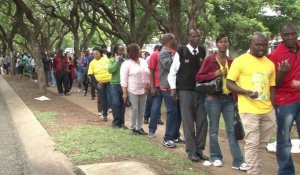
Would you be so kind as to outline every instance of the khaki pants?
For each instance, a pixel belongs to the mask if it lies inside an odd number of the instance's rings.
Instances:
[[[262,165],[263,163],[263,158],[266,147],[272,132],[274,131],[275,122],[276,122],[275,112],[273,109],[271,112],[264,114],[257,114],[241,113],[240,115],[244,128],[245,132],[245,136],[244,140],[246,145],[245,146],[245,158],[246,162],[250,168],[247,172],[247,174],[252,175],[261,175],[263,171]]]

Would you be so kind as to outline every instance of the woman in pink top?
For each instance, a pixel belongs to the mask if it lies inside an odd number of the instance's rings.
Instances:
[[[131,126],[131,130],[133,134],[147,135],[147,133],[143,130],[142,126],[143,120],[143,115],[145,108],[146,98],[149,86],[150,80],[150,72],[146,60],[140,58],[140,47],[136,44],[130,44],[127,48],[127,52],[128,54],[127,59],[122,65],[120,71],[120,76],[121,84],[123,92],[123,97],[124,101],[129,100],[131,104],[131,111],[130,116]]]

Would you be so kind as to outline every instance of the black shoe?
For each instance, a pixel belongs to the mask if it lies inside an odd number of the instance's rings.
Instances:
[[[137,135],[138,134],[136,129],[131,129],[131,134],[133,135]]]
[[[108,121],[108,120],[107,116],[103,116],[103,120],[102,118],[103,121]]]
[[[208,157],[202,153],[197,153],[198,157],[199,155],[200,160],[205,160],[203,161],[208,160],[209,160],[209,157]]]
[[[119,127],[119,128],[127,130],[129,128],[124,125],[121,125],[117,127]]]
[[[92,97],[91,100],[95,100],[95,97]]]
[[[164,122],[160,120],[156,123],[159,125],[164,125]]]
[[[147,135],[149,133],[146,133],[143,129],[143,128],[139,129],[135,131],[140,135]]]
[[[196,162],[200,161],[201,160],[199,156],[198,155],[194,153],[190,153],[189,155],[188,153],[188,157],[191,161]]]
[[[117,128],[121,126],[113,124],[112,125],[113,128]]]
[[[88,95],[87,94],[86,90],[84,93],[84,96]]]
[[[144,124],[149,124],[149,122],[146,118],[144,121]]]

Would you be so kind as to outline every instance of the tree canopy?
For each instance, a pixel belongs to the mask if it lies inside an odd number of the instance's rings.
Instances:
[[[290,21],[300,25],[300,0],[289,1],[287,0],[278,1],[274,0],[254,0],[250,1],[238,0],[170,0],[166,1],[160,0],[2,0],[0,7],[0,54],[4,55],[9,53],[18,52],[25,49],[31,53],[36,61],[39,69],[43,69],[41,64],[40,53],[45,51],[51,52],[60,48],[73,47],[76,55],[81,51],[98,45],[105,44],[111,46],[118,44],[125,44],[136,43],[142,46],[147,43],[158,42],[162,34],[169,32],[174,33],[180,44],[182,45],[187,43],[187,33],[190,28],[199,28],[201,31],[201,44],[205,44],[205,41],[214,41],[214,38],[220,33],[224,33],[228,35],[231,42],[230,50],[232,54],[237,55],[248,50],[248,39],[255,32],[263,32],[271,39],[278,36],[279,27],[282,23]],[[268,14],[264,12],[267,10],[273,12],[273,14]]]
[[[81,50],[105,43],[108,45],[114,45],[120,43],[129,44],[134,42],[142,45],[146,43],[150,43],[154,40],[158,40],[163,33],[170,32],[174,33],[181,44],[187,43],[187,33],[189,28],[198,27],[202,32],[202,44],[208,39],[213,40],[216,35],[220,33],[224,33],[228,35],[232,44],[231,51],[243,51],[247,50],[248,38],[252,33],[258,31],[266,33],[271,38],[277,36],[280,24],[287,21],[299,22],[300,10],[300,0],[291,1],[259,0],[248,1],[238,0],[170,0],[166,1],[158,0],[47,0],[17,0],[11,1],[7,0],[3,0],[0,6],[0,26],[1,52],[5,53],[7,49],[12,50],[18,50],[22,48],[29,48],[30,43],[28,39],[29,33],[36,31],[35,33],[38,42],[44,51],[54,51],[61,47],[73,47],[77,53]],[[275,15],[269,16],[263,12],[265,8],[274,11]],[[27,25],[31,31],[26,31]]]

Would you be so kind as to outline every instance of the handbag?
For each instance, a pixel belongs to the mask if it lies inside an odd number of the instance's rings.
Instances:
[[[242,122],[241,123],[240,115],[239,115],[237,107],[235,107],[234,110],[234,130],[235,136],[237,140],[241,140],[244,139],[245,135],[245,134]]]
[[[131,107],[132,104],[131,103],[128,98],[125,102],[125,107]]]
[[[194,90],[199,93],[204,94],[213,95],[218,94],[222,94],[222,76],[219,76],[215,78],[215,79],[203,82],[197,82],[195,87]]]

